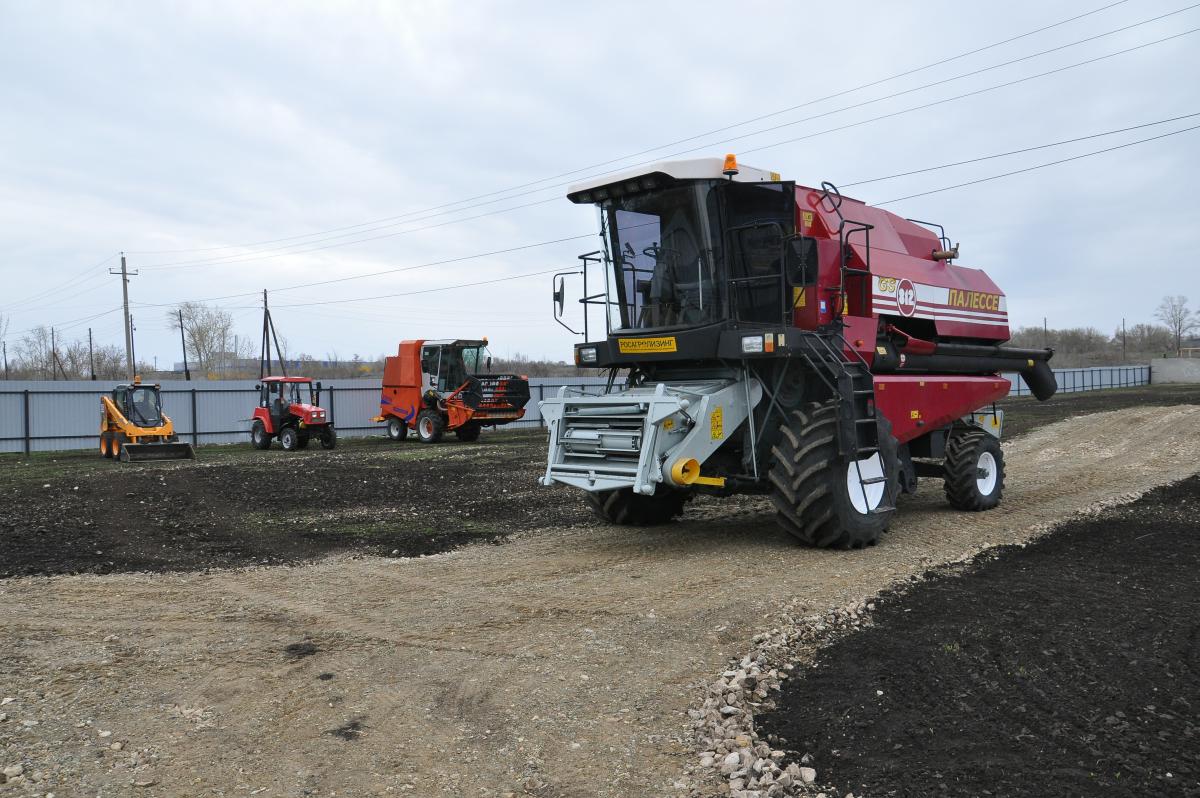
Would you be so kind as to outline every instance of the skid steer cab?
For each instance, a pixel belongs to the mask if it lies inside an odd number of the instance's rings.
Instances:
[[[337,442],[336,432],[327,411],[320,406],[321,384],[307,377],[265,377],[256,388],[259,392],[259,400],[251,420],[251,442],[256,449],[265,450],[270,448],[272,440],[277,438],[285,451],[305,449],[315,437],[324,449],[334,449]]]
[[[401,442],[413,429],[422,443],[437,443],[447,431],[453,431],[460,441],[476,441],[483,427],[509,424],[522,418],[530,397],[528,379],[517,374],[491,374],[492,359],[485,339],[471,339],[402,341],[396,356],[386,357],[379,413],[372,421],[386,423],[389,438]]]
[[[125,462],[156,460],[195,459],[195,452],[190,444],[178,441],[171,419],[162,412],[160,386],[156,384],[142,384],[139,376],[132,383],[115,386],[110,395],[101,395],[101,417],[99,438],[100,452],[103,457]]]

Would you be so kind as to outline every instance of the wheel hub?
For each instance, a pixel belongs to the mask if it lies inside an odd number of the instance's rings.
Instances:
[[[846,476],[847,492],[852,505],[857,512],[865,515],[879,507],[885,494],[884,468],[881,455],[877,452],[868,458],[850,462],[847,467]]]
[[[983,496],[989,496],[994,491],[996,484],[996,460],[991,452],[982,452],[979,457],[977,464],[977,476],[976,483],[979,493]]]

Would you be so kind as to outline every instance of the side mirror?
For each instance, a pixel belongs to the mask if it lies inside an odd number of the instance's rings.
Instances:
[[[815,239],[803,237],[798,237],[785,240],[785,262],[786,276],[789,283],[794,286],[809,285],[815,283],[817,274],[817,245]]]
[[[564,311],[565,291],[564,278],[559,277],[556,285],[553,290],[553,300],[556,317],[560,317]]]
[[[486,370],[491,373],[492,367],[492,357],[488,356],[486,360]]]
[[[254,386],[254,390],[257,391],[261,392],[262,387],[261,384],[257,384]]]

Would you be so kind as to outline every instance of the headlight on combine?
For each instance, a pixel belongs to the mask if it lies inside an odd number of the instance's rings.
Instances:
[[[596,363],[598,358],[597,348],[593,347],[587,347],[579,349],[579,358],[581,363]]]
[[[746,354],[753,353],[762,353],[764,350],[764,340],[762,335],[756,335],[752,336],[746,336],[741,339],[741,351]]]

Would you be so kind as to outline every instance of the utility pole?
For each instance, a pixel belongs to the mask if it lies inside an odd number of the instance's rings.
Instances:
[[[125,331],[126,349],[128,376],[131,380],[135,374],[136,366],[134,358],[132,318],[129,311],[129,303],[128,290],[129,276],[137,276],[137,271],[129,272],[127,268],[126,259],[122,252],[120,272],[109,269],[110,274],[119,274],[122,279],[122,285]]]
[[[1127,345],[1126,336],[1126,320],[1123,316],[1122,321],[1122,359],[1124,363],[1126,360]]]
[[[1043,321],[1044,335],[1044,347],[1048,349],[1048,326],[1047,317],[1044,317]]]
[[[97,379],[95,369],[94,359],[93,342],[92,328],[88,328],[89,363],[91,380],[95,381]]]
[[[57,380],[57,373],[55,370],[55,366],[57,363],[57,358],[55,332],[53,325],[51,328],[51,374],[52,380]]]
[[[131,377],[136,374],[136,354],[134,333],[136,329],[134,325],[134,320],[132,315],[128,315],[128,336],[129,354],[131,366]]]
[[[190,372],[188,364],[186,346],[186,341],[184,333],[184,326],[181,308],[177,310],[181,337],[181,347],[183,355],[183,363],[185,376],[185,380],[190,381]]]
[[[3,359],[5,379],[6,381],[9,380],[9,368],[7,358],[7,345],[5,340],[4,342],[0,342],[0,346],[3,350]]]

